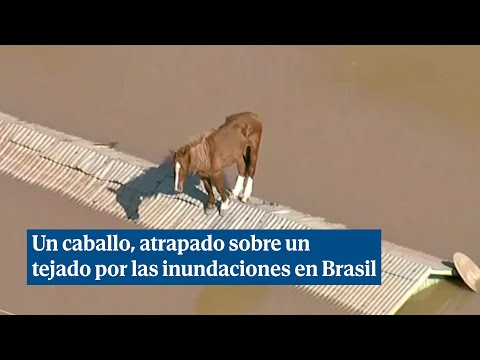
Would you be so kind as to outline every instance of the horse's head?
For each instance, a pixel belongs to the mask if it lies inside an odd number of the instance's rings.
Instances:
[[[173,167],[175,186],[174,190],[177,192],[182,192],[183,188],[184,182],[189,173],[190,163],[190,152],[188,147],[184,146],[176,151],[170,149],[170,152],[173,158]]]

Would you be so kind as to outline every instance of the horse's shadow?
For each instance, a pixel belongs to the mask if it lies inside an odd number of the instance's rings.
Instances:
[[[174,190],[174,176],[171,157],[167,157],[158,167],[150,167],[139,176],[120,186],[117,190],[110,188],[108,189],[115,194],[117,202],[122,206],[128,219],[137,222],[140,220],[139,209],[141,203],[145,198],[155,197],[160,194],[173,197],[185,201],[189,202],[204,211],[208,200],[207,194],[197,188],[201,182],[199,178],[193,175],[186,178],[184,184],[183,194],[176,193]],[[191,197],[193,201],[188,200],[185,195]]]

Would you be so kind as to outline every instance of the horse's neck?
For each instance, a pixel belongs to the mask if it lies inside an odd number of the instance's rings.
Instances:
[[[193,172],[202,171],[207,171],[210,167],[210,156],[208,143],[207,138],[203,138],[200,142],[190,148],[190,168]]]

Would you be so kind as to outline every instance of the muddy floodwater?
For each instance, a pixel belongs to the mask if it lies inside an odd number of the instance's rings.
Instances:
[[[73,46],[0,46],[0,111],[97,142],[117,141],[121,150],[157,163],[194,133],[220,125],[228,114],[247,110],[258,112],[264,120],[264,135],[254,187],[254,196],[291,206],[301,211],[355,228],[381,228],[385,240],[450,259],[457,250],[480,262],[480,46]],[[149,313],[240,314],[263,313],[343,313],[324,302],[286,287],[26,287],[25,282],[25,229],[29,227],[74,228],[129,228],[133,225],[77,205],[67,199],[1,175],[2,192],[0,258],[0,313]],[[423,292],[413,299],[401,310],[400,314],[480,314],[480,297],[458,282],[445,282]],[[233,169],[227,172],[230,187],[234,181]]]

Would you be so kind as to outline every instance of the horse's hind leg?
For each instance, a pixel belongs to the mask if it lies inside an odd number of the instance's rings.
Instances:
[[[221,196],[220,216],[224,216],[227,212],[229,208],[229,199],[226,192],[223,181],[222,172],[220,171],[214,175],[214,179],[216,186],[217,189]]]
[[[241,199],[244,202],[248,202],[251,196],[253,189],[253,184],[254,178],[256,171],[256,167],[257,163],[259,146],[258,147],[259,142],[256,142],[250,146],[250,150],[248,153],[248,157],[246,175],[247,176],[246,181],[245,187]]]
[[[242,157],[236,161],[237,164],[238,174],[235,186],[233,190],[232,191],[233,196],[238,198],[244,188],[244,182],[246,177],[247,171],[247,165]]]
[[[208,194],[208,201],[205,207],[205,213],[208,215],[212,213],[215,208],[215,197],[213,191],[211,180],[211,179],[207,177],[202,179],[205,188]]]

